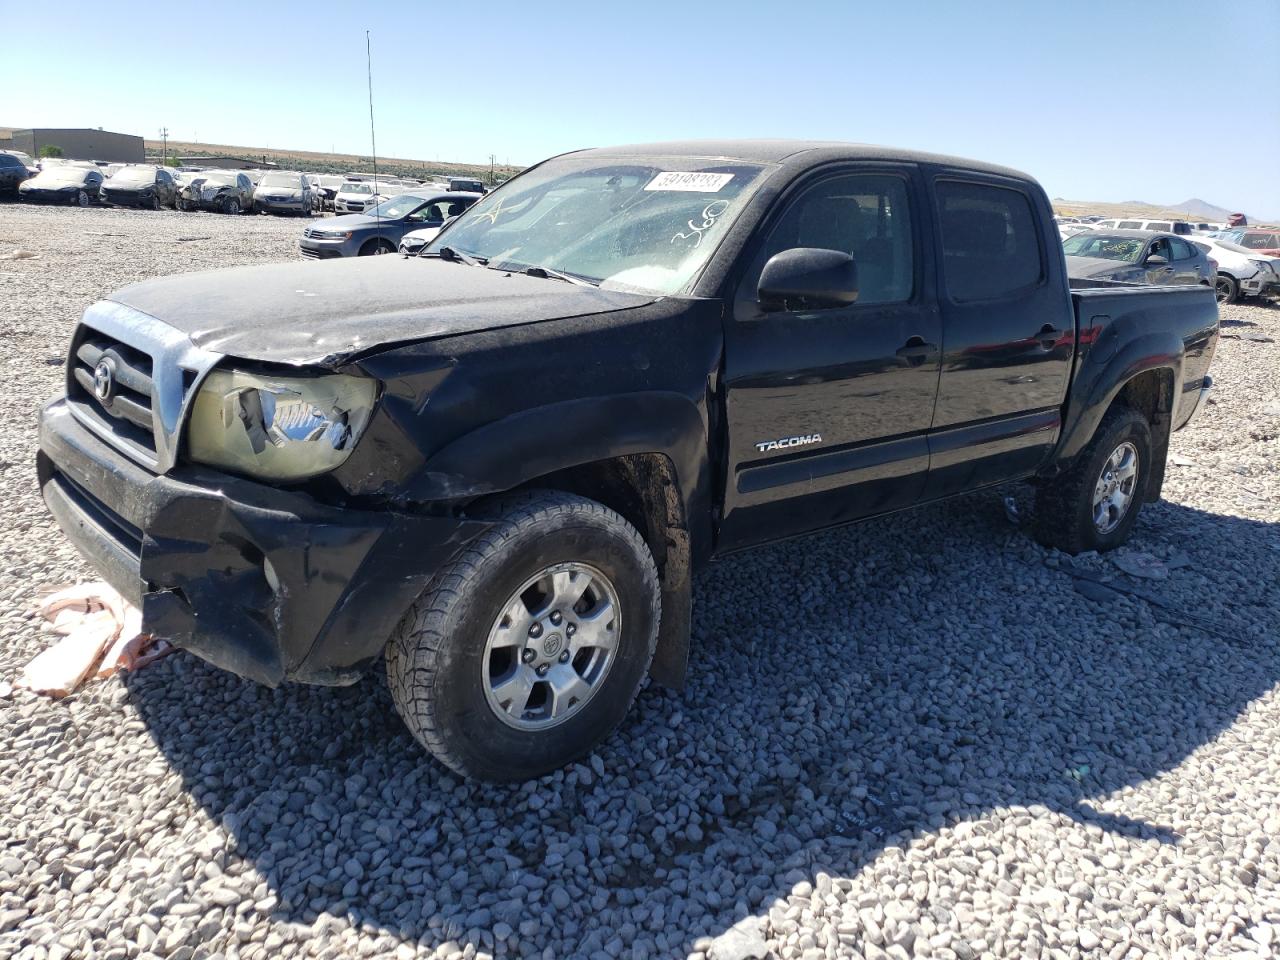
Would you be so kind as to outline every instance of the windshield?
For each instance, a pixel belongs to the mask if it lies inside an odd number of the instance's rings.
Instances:
[[[284,173],[267,173],[260,179],[259,186],[276,187],[282,187],[299,188],[299,176],[296,174]]]
[[[345,194],[370,194],[373,192],[371,187],[368,183],[360,182],[347,183],[342,185],[338,192]]]
[[[1280,247],[1280,234],[1274,233],[1245,233],[1239,242],[1243,246],[1252,250],[1267,249]]]
[[[366,210],[366,215],[394,219],[398,219],[411,213],[426,202],[424,198],[416,196],[403,194],[384,201],[373,207]]]
[[[237,182],[234,174],[228,173],[207,172],[194,175],[193,179],[203,179],[207,184],[224,185],[233,185]]]
[[[149,183],[154,182],[156,175],[154,168],[130,166],[120,169],[111,175],[111,179],[122,182],[143,183]]]
[[[1099,235],[1095,232],[1078,234],[1067,239],[1063,245],[1064,253],[1068,255],[1121,261],[1131,263],[1137,263],[1145,243],[1144,239],[1106,235]]]
[[[491,267],[513,270],[543,267],[616,289],[673,294],[683,290],[701,269],[760,182],[763,166],[730,161],[683,158],[648,159],[640,158],[590,159],[570,157],[546,162],[478,202],[426,249],[428,254],[444,246],[488,262]]]

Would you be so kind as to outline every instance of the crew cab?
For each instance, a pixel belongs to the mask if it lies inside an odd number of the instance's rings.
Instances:
[[[1160,497],[1170,433],[1192,419],[1208,390],[1219,321],[1212,288],[1068,281],[1047,195],[1031,177],[1000,166],[884,148],[813,142],[713,141],[583,150],[526,169],[447,226],[419,255],[268,265],[166,277],[129,286],[88,307],[69,347],[65,393],[42,410],[37,472],[49,510],[101,574],[141,606],[146,629],[217,665],[261,682],[350,683],[383,655],[395,706],[416,738],[454,771],[486,779],[532,778],[582,756],[621,722],[645,677],[680,688],[688,666],[693,572],[726,553],[1014,480],[1036,484],[1035,536],[1062,551],[1109,550],[1127,541],[1143,504]]]

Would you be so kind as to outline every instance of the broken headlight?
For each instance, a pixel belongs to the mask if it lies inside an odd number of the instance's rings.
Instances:
[[[344,463],[370,418],[377,393],[375,380],[339,374],[277,377],[233,370],[213,370],[200,387],[194,401],[188,429],[188,450],[192,460],[267,480],[293,482],[326,473]]]

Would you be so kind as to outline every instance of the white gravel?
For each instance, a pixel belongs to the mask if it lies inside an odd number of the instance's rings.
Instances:
[[[1280,337],[1280,308],[1227,307],[1213,404],[1175,439],[1163,504],[1145,509],[1129,552],[1164,579],[1124,575],[1113,557],[1069,559],[1043,550],[1006,519],[1005,492],[1030,509],[1026,490],[987,492],[846,530],[763,549],[719,564],[698,582],[691,685],[684,697],[648,688],[628,722],[588,763],[517,788],[462,783],[424,756],[400,725],[380,676],[349,689],[260,688],[179,653],[125,680],[99,682],[58,704],[19,694],[0,702],[0,958],[574,957],[1023,958],[1266,957],[1280,944],[1280,344],[1232,337]],[[8,678],[47,642],[30,610],[36,588],[91,575],[45,514],[34,480],[35,411],[60,386],[62,354],[80,310],[103,292],[144,276],[294,256],[299,221],[124,211],[37,209],[0,204],[0,254],[22,245],[41,258],[0,264],[4,420],[0,428],[0,467],[7,495],[0,521],[0,678]]]

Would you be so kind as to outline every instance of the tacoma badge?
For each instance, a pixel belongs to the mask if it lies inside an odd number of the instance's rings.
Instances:
[[[807,435],[796,436],[766,441],[756,442],[755,447],[760,453],[823,442],[820,434],[815,433]]]

